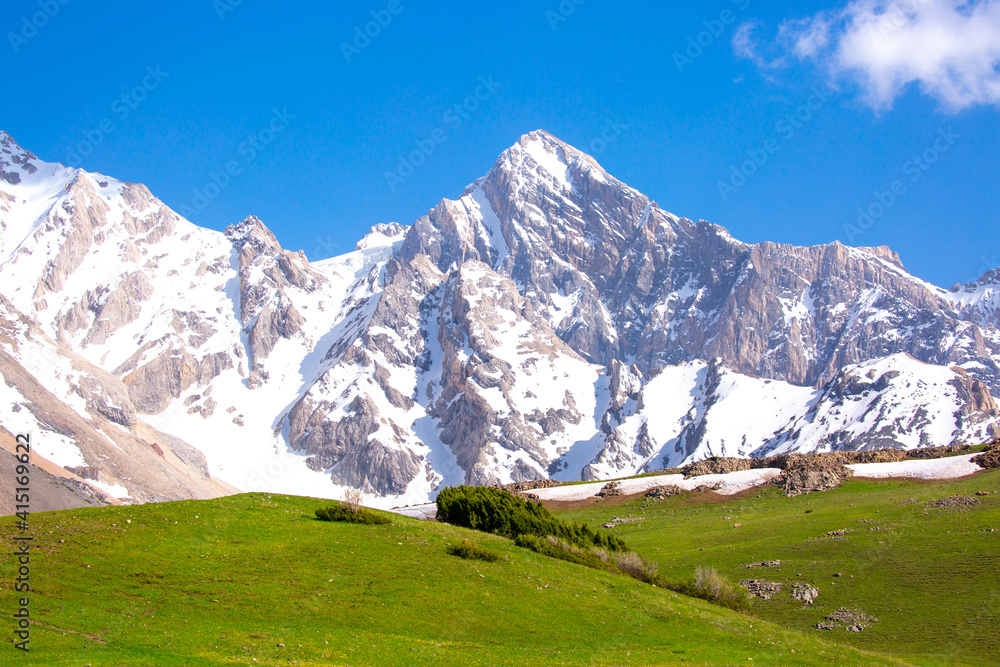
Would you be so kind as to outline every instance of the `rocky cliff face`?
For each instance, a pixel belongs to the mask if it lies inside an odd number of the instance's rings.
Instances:
[[[740,373],[811,386],[832,378],[844,365],[904,352],[929,363],[975,365],[977,374],[995,390],[1000,389],[1000,350],[994,336],[983,336],[983,327],[990,326],[995,287],[981,287],[962,309],[961,298],[912,277],[902,266],[897,255],[886,248],[849,248],[839,244],[804,248],[768,243],[752,245],[737,242],[721,227],[677,218],[606,173],[590,158],[541,131],[527,135],[501,157],[488,175],[476,183],[456,202],[445,201],[414,225],[402,249],[403,258],[426,253],[442,270],[471,258],[485,262],[502,275],[511,277],[560,337],[588,360],[607,365],[614,359],[633,360],[644,372],[690,360],[720,358]]]
[[[311,268],[304,254],[283,250],[271,231],[258,218],[250,217],[238,225],[228,227],[226,234],[238,257],[240,322],[248,341],[250,379],[247,386],[252,389],[261,385],[269,376],[265,363],[280,338],[291,339],[303,331],[305,320],[289,293],[293,288],[310,295],[323,288],[328,281],[324,276]]]
[[[15,311],[9,302],[0,296],[0,396],[7,413],[0,424],[0,432],[10,438],[22,433],[31,433],[35,455],[42,457],[36,464],[46,470],[52,460],[62,467],[62,473],[53,470],[76,496],[91,504],[161,501],[216,497],[235,492],[235,488],[210,476],[204,454],[179,438],[160,432],[139,420],[127,388],[118,378],[55,343],[26,318]],[[37,380],[40,376],[59,388],[55,394]],[[53,493],[67,494],[54,486]],[[54,377],[62,381],[58,384],[51,382]]]
[[[987,438],[999,415],[991,393],[1000,390],[1000,335],[996,272],[947,292],[909,275],[891,249],[740,243],[719,226],[678,218],[605,172],[593,159],[541,131],[525,135],[456,200],[444,200],[409,227],[379,224],[347,255],[318,263],[284,249],[261,221],[251,217],[221,233],[198,228],[173,213],[142,186],[43,162],[0,132],[0,272],[10,317],[26,323],[89,370],[62,371],[52,364],[15,369],[13,351],[5,373],[31,375],[69,411],[138,437],[154,427],[158,447],[192,470],[248,488],[337,497],[345,486],[360,488],[392,505],[424,501],[444,484],[522,482],[550,477],[598,479],[720,455],[739,456],[838,449],[907,448]],[[64,464],[89,471],[91,459],[66,451]]]

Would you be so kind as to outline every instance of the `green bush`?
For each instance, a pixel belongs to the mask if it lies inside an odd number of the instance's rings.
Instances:
[[[543,537],[523,534],[515,537],[515,545],[549,557],[558,559],[595,569],[618,573],[617,570],[593,551],[582,549],[553,536]]]
[[[317,518],[323,521],[344,522],[372,525],[386,525],[392,523],[390,518],[362,507],[353,508],[350,504],[342,502],[337,502],[325,508],[316,509],[315,513]]]
[[[437,498],[437,519],[442,522],[495,534],[514,539],[521,535],[532,535],[538,537],[555,536],[582,548],[603,547],[611,551],[628,551],[624,541],[614,536],[592,529],[588,525],[567,522],[556,518],[546,508],[501,489],[486,487],[468,487],[463,486],[444,489]]]
[[[752,609],[750,597],[746,591],[734,584],[730,580],[713,568],[698,566],[694,578],[686,583],[661,583],[661,585],[680,594],[701,599],[731,609],[742,612],[748,612]]]
[[[446,547],[446,551],[448,554],[471,560],[481,560],[487,562],[495,562],[501,559],[500,555],[476,544],[468,540],[464,540],[458,544],[451,544]]]

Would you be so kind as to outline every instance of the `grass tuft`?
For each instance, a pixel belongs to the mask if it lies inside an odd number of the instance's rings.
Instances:
[[[664,587],[687,596],[702,599],[717,605],[741,612],[748,612],[752,611],[751,600],[746,591],[742,589],[712,567],[697,566],[693,579],[685,583],[667,583]]]
[[[316,517],[322,521],[339,522],[345,522],[370,525],[386,525],[391,524],[391,518],[359,506],[353,506],[349,503],[339,501],[327,507],[315,510]]]
[[[480,546],[471,541],[466,539],[457,544],[451,544],[446,547],[446,553],[469,560],[480,560],[486,562],[498,562],[502,557],[497,553]]]

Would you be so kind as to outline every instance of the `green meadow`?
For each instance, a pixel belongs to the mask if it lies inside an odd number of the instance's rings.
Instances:
[[[13,619],[1,664],[88,665],[544,665],[875,665],[934,664],[927,656],[949,649],[968,664],[983,664],[982,655],[997,648],[983,606],[997,586],[996,536],[978,531],[997,515],[995,502],[967,514],[925,514],[916,506],[892,505],[892,498],[935,494],[933,487],[853,484],[838,493],[790,500],[767,494],[709,507],[684,498],[641,510],[641,502],[573,511],[588,522],[630,511],[647,517],[639,526],[616,529],[643,555],[661,562],[663,571],[685,577],[696,563],[711,563],[730,571],[750,556],[789,559],[808,579],[838,568],[848,576],[837,591],[823,578],[820,605],[804,611],[780,600],[758,605],[759,617],[743,615],[620,576],[553,559],[514,546],[510,540],[449,526],[394,516],[388,526],[320,522],[313,515],[325,501],[253,493],[216,500],[32,514],[31,639],[28,660],[13,648]],[[880,617],[876,629],[857,637],[811,630],[822,605],[859,604]],[[868,536],[854,535],[843,545],[808,539],[826,530],[854,526],[864,516],[895,526],[884,549],[873,553]],[[461,559],[445,551],[465,538],[502,556],[496,563]],[[16,606],[13,559],[4,560],[0,604],[12,614]],[[994,475],[955,488],[997,486]],[[886,599],[906,611],[891,615],[879,602]],[[3,527],[9,544],[17,531],[11,519]],[[925,595],[927,582],[937,582],[931,596]]]
[[[697,566],[713,566],[733,581],[760,580],[783,585],[770,600],[755,598],[754,613],[764,620],[802,632],[802,636],[832,641],[897,658],[915,665],[1000,665],[1000,470],[989,470],[964,479],[944,482],[852,479],[837,490],[788,498],[772,487],[759,488],[729,499],[712,493],[691,493],[655,503],[644,498],[574,503],[570,511],[549,505],[560,518],[600,524],[616,518],[641,519],[609,529],[642,555],[658,563],[660,573],[675,581],[690,577]],[[844,627],[818,631],[813,627],[842,607],[879,619],[862,632],[850,632]],[[820,591],[812,606],[790,598],[793,583],[807,583]],[[955,495],[976,499],[977,504],[949,501],[941,508],[933,503]],[[780,567],[742,567],[766,561],[780,561]],[[996,495],[975,497],[976,492],[992,492]]]

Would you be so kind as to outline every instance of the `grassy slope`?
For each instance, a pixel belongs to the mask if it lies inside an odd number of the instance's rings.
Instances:
[[[615,516],[645,517],[642,522],[612,529],[639,552],[660,563],[660,571],[671,579],[688,579],[697,565],[712,565],[736,581],[753,578],[787,583],[782,593],[767,601],[756,599],[757,615],[809,634],[897,656],[921,665],[1000,665],[1000,495],[980,498],[982,504],[971,510],[928,509],[926,502],[951,495],[1000,490],[1000,471],[987,471],[966,479],[942,482],[852,480],[836,491],[786,499],[774,488],[758,489],[719,503],[716,494],[691,494],[654,504],[635,499],[622,505],[579,503],[577,509],[555,512],[563,518],[601,523]],[[880,619],[870,630],[855,634],[844,630],[820,631],[811,627],[840,606],[859,609]],[[808,607],[789,598],[789,582],[808,581],[821,591],[815,605]],[[782,567],[745,569],[739,566],[765,560],[782,560]],[[845,539],[834,539],[826,533],[850,528]]]
[[[865,654],[633,581],[538,556],[501,539],[446,526],[398,517],[388,527],[321,523],[310,517],[321,500],[252,494],[210,501],[78,510],[32,516],[37,541],[33,561],[33,664],[83,665],[380,664],[632,664],[877,665],[902,663]],[[464,561],[444,553],[446,543],[468,537],[505,555],[497,564]],[[5,559],[0,600],[4,610],[13,610],[10,561]],[[7,644],[0,663],[13,664],[14,649]],[[8,540],[14,531],[8,522],[2,530]]]

